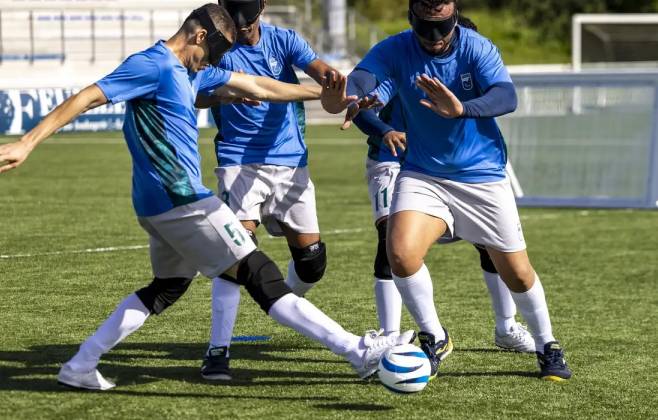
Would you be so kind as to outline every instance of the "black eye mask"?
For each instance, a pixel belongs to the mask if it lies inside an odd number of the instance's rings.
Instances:
[[[413,7],[414,1],[410,1],[408,16],[411,25],[415,33],[422,38],[429,41],[434,42],[440,41],[449,35],[453,30],[457,24],[458,20],[458,13],[456,9],[453,15],[442,20],[426,20],[421,18],[414,12]]]
[[[213,65],[218,65],[223,54],[230,50],[233,44],[233,43],[226,38],[217,28],[206,10],[202,8],[192,11],[192,17],[198,20],[203,28],[207,31],[206,41],[209,49],[209,62]]]
[[[221,3],[226,9],[232,18],[237,28],[242,28],[250,26],[257,20],[264,8],[264,4],[263,0],[222,0]]]

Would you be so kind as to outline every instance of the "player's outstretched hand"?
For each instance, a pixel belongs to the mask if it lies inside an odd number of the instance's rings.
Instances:
[[[390,149],[394,157],[398,157],[397,149],[404,151],[406,150],[407,139],[406,138],[406,133],[402,132],[394,131],[390,131],[384,135],[383,140],[384,144]]]
[[[429,97],[420,101],[422,105],[430,109],[442,117],[447,118],[457,118],[463,115],[464,110],[463,105],[459,99],[437,78],[431,78],[424,74],[417,78],[416,82],[418,87]]]
[[[354,96],[347,96],[347,77],[341,74],[337,74],[335,71],[331,71],[323,78],[321,100],[322,105],[325,111],[332,114],[338,114],[345,110],[349,105],[358,100],[358,97]]]
[[[341,130],[346,130],[351,127],[352,122],[361,111],[374,108],[383,106],[376,95],[364,97],[357,101],[353,102],[348,106],[344,122],[342,126],[341,125]]]
[[[0,145],[0,173],[6,172],[19,166],[24,162],[32,151],[32,147],[21,141],[16,142],[3,145]]]

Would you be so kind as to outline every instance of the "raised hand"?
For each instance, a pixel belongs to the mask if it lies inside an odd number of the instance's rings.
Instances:
[[[464,109],[460,100],[437,78],[431,78],[424,74],[416,79],[416,85],[427,95],[428,99],[422,99],[420,103],[442,117],[447,118],[457,118],[463,115]]]
[[[397,149],[404,151],[406,150],[407,139],[406,138],[406,133],[402,132],[394,131],[390,131],[384,135],[383,140],[384,144],[390,149],[394,157],[398,157]]]
[[[354,102],[358,100],[358,97],[354,96],[347,96],[347,78],[343,75],[332,71],[323,77],[321,100],[322,106],[324,110],[332,114],[339,114]]]

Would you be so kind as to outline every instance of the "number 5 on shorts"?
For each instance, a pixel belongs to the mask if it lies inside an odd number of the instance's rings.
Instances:
[[[233,241],[237,246],[241,246],[243,245],[245,241],[245,237],[244,236],[240,230],[235,228],[233,224],[233,222],[224,225],[225,229]]]

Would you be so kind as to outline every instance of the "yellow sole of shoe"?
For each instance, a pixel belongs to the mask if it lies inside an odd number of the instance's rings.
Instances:
[[[543,380],[553,382],[563,382],[567,380],[563,378],[551,375],[546,376],[542,377]]]

